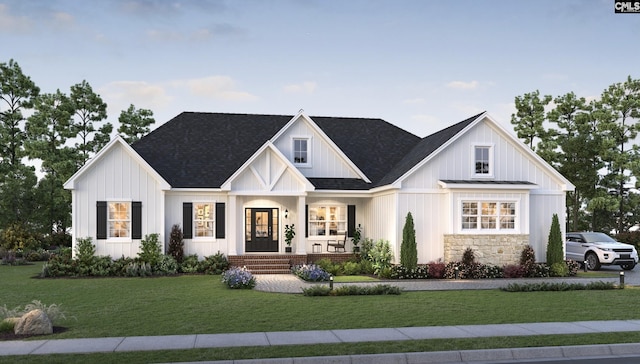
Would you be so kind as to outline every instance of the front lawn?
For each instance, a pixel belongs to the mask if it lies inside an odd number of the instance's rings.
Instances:
[[[640,319],[640,311],[628,309],[635,306],[640,298],[640,289],[629,289],[620,290],[519,293],[502,292],[497,290],[479,291],[440,291],[406,292],[399,296],[371,296],[307,297],[295,294],[268,293],[251,290],[231,290],[222,285],[220,276],[201,275],[151,278],[83,278],[43,279],[33,278],[41,270],[41,263],[30,266],[0,266],[0,304],[11,308],[39,300],[46,304],[59,304],[69,319],[57,324],[66,327],[67,331],[47,337],[52,339],[92,337],[279,331],[473,324],[601,320]]]

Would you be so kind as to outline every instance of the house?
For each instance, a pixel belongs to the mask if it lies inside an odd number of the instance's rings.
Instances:
[[[426,137],[421,138],[380,119],[325,117],[311,117],[301,111],[295,116],[184,112],[131,145],[116,137],[64,184],[72,193],[72,232],[74,244],[77,238],[92,237],[98,254],[114,257],[137,255],[141,239],[147,234],[158,233],[167,246],[172,225],[180,224],[184,233],[185,253],[202,257],[221,252],[230,257],[285,254],[284,226],[294,224],[293,256],[302,257],[312,254],[314,247],[327,251],[327,242],[344,230],[350,237],[357,224],[363,228],[363,237],[388,240],[398,262],[405,218],[410,211],[414,218],[419,262],[459,260],[467,247],[472,247],[478,261],[500,265],[518,262],[523,246],[532,245],[538,261],[545,261],[547,240],[553,213],[557,213],[564,227],[565,193],[574,189],[572,184],[486,113],[476,115]],[[346,251],[351,251],[351,241],[347,238]]]

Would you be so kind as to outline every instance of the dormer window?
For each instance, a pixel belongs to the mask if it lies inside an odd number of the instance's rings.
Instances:
[[[473,159],[474,163],[473,170],[473,176],[482,178],[483,177],[493,177],[493,146],[489,145],[474,145]]]
[[[295,165],[310,166],[310,138],[302,137],[295,137],[292,139],[293,143],[293,161]]]

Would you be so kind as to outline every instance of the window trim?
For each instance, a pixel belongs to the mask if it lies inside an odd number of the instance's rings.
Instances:
[[[495,152],[494,154],[495,145],[492,143],[473,143],[471,150],[471,169],[473,178],[494,178],[495,166]],[[488,173],[477,173],[476,166],[476,152],[478,148],[487,148],[489,153],[488,158]]]
[[[216,239],[216,223],[217,219],[216,210],[216,201],[206,200],[194,200],[190,201],[192,205],[191,214],[192,232],[191,230],[192,235],[191,240],[196,241],[212,241]],[[211,206],[212,220],[203,220],[211,223],[211,236],[197,236],[197,225],[196,214],[197,204],[207,204]]]
[[[494,199],[472,198],[460,198],[458,204],[459,209],[457,214],[456,231],[462,234],[520,234],[520,221],[522,217],[520,210],[520,200],[512,198],[498,198]],[[482,203],[496,203],[496,215],[490,215],[496,217],[496,228],[482,228],[482,216],[488,216],[482,214]],[[469,215],[464,215],[464,203],[477,203],[476,224],[476,228],[463,228],[464,217]],[[500,211],[503,203],[514,203],[514,215],[501,215]],[[513,216],[513,228],[500,228],[500,219],[505,216]]]
[[[133,240],[132,236],[133,232],[133,213],[132,209],[133,205],[133,201],[130,199],[106,199],[106,242],[132,242]],[[109,218],[110,206],[113,203],[123,203],[128,205],[128,236],[124,237],[111,236],[110,221],[116,221]]]
[[[318,239],[318,240],[331,238],[337,235],[330,235],[330,228],[328,225],[331,221],[335,221],[338,226],[336,232],[344,231],[347,232],[348,230],[348,204],[329,203],[331,204],[312,204],[308,205],[309,215],[307,220],[307,224],[308,238],[311,239]],[[311,220],[311,210],[314,209],[325,208],[328,214],[329,209],[333,207],[337,207],[342,209],[344,216],[344,220],[337,219],[333,220],[325,219],[325,235],[313,235],[312,232],[311,224],[316,223],[324,220]],[[340,229],[339,226],[340,223],[344,223],[344,229]],[[329,234],[326,234],[327,231]]]
[[[308,168],[312,167],[311,159],[312,161],[312,136],[291,135],[291,160],[293,164],[297,167]],[[307,162],[295,162],[295,144],[297,140],[305,140],[307,143],[307,148],[306,152],[307,156]]]

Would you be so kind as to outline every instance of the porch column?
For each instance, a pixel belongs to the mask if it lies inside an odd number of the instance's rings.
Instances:
[[[236,200],[237,200],[236,195],[228,195],[228,209],[227,213],[228,217],[226,223],[227,224],[226,229],[228,233],[227,236],[227,241],[228,251],[227,256],[232,255],[237,255],[237,250],[238,240],[237,242],[238,232],[239,228],[237,223],[237,219]]]
[[[296,250],[296,254],[302,255],[306,255],[306,240],[304,232],[307,227],[305,225],[305,214],[306,196],[298,196],[297,211],[297,221],[296,223],[299,228],[296,231],[295,242]]]

